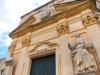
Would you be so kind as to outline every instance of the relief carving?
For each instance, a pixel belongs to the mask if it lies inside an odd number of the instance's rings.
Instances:
[[[46,41],[42,41],[44,42],[41,42],[37,45],[35,46],[33,50],[32,50],[28,52],[33,52],[34,51],[38,48],[44,45],[48,46],[45,48],[52,48],[57,46],[57,43],[53,43]]]
[[[13,53],[16,47],[16,41],[14,41],[14,43],[13,41],[9,47],[8,47],[10,54],[10,56],[13,56]]]
[[[91,25],[97,24],[98,22],[99,17],[98,17],[94,15],[88,15],[82,18],[83,21],[82,21],[85,26],[87,27]]]
[[[22,40],[22,46],[24,47],[28,47],[30,45],[31,39],[29,36],[28,37],[24,37]]]
[[[57,29],[58,35],[62,35],[68,33],[69,31],[68,26],[66,21],[65,23],[61,23],[61,24],[57,26]]]
[[[91,48],[92,49],[93,48],[92,44],[88,44],[84,41],[86,40],[83,40],[80,36],[80,34],[76,34],[75,36],[76,38],[75,42],[72,44],[68,44],[69,48],[71,51],[72,56],[73,60],[74,69],[75,73],[75,75],[81,74],[82,72],[82,74],[92,72],[94,72],[94,74],[97,70],[96,62],[95,61],[94,56],[90,53],[89,52],[87,49],[87,48]]]
[[[46,20],[50,18],[51,12],[51,11],[46,8],[47,9],[44,9],[42,13],[41,20]]]

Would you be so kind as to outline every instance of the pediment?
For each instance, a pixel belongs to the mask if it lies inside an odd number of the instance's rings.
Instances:
[[[40,18],[35,16],[34,18],[34,15],[32,15],[26,20],[22,23],[21,24],[20,26],[19,26],[13,31],[9,34],[11,38],[14,38],[19,37],[24,35],[28,32],[30,31],[34,31],[44,27],[52,24],[58,21],[58,20],[62,20],[61,19],[66,17],[67,18],[80,12],[83,10],[84,10],[91,7],[91,8],[95,9],[95,6],[93,5],[93,1],[91,2],[87,0],[81,0],[83,1],[79,0],[76,1],[66,2],[65,2],[54,4],[53,7],[54,8],[56,13],[55,12],[52,16],[51,15],[49,19],[42,21],[37,20],[37,21],[33,26],[34,21],[35,23],[36,18]],[[33,11],[35,11],[42,12],[38,10],[40,9],[40,8],[37,9]],[[43,7],[44,6],[40,7],[43,8]],[[30,14],[31,13],[27,14],[30,15]],[[38,14],[37,12],[36,14]]]
[[[15,32],[15,33],[24,29],[26,29],[30,26],[35,22],[35,18],[33,14],[32,16],[29,17],[23,22],[13,31],[11,33]]]

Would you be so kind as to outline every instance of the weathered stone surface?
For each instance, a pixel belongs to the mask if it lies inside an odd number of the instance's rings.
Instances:
[[[56,56],[56,75],[74,75],[75,73],[73,64],[73,59],[71,56],[71,52],[68,47],[68,42],[71,38],[71,40],[75,40],[75,37],[72,35],[78,32],[82,34],[87,33],[86,35],[81,37],[83,38],[89,34],[91,36],[87,37],[91,40],[89,41],[93,41],[93,45],[95,49],[93,49],[97,51],[97,55],[95,52],[96,57],[99,58],[100,58],[100,45],[99,47],[100,42],[99,37],[100,39],[99,33],[100,35],[100,31],[99,27],[98,27],[93,24],[97,24],[97,20],[96,17],[92,17],[92,20],[90,20],[90,16],[88,19],[86,17],[84,20],[83,16],[92,12],[94,11],[90,9],[94,9],[95,5],[93,4],[93,0],[80,0],[68,2],[69,3],[65,2],[68,0],[61,0],[60,5],[57,1],[52,0],[52,1],[36,9],[21,17],[21,25],[12,32],[11,31],[10,36],[14,39],[12,40],[17,39],[16,44],[17,45],[12,45],[10,48],[10,52],[13,52],[13,57],[15,58],[16,64],[13,68],[9,68],[9,69],[13,69],[13,74],[11,75],[30,75],[31,67],[31,63],[32,59],[37,58],[44,56],[50,55],[51,54],[55,54]],[[41,20],[41,15],[44,10],[44,8],[49,10],[51,11],[49,16],[48,19],[44,20]],[[82,75],[94,75],[94,73],[87,73],[87,72],[84,74],[79,74]],[[89,24],[88,21],[86,20],[89,20]],[[58,3],[57,5],[55,4]],[[57,6],[57,11],[56,9]],[[87,26],[88,23],[89,25]],[[97,62],[99,63],[99,61]],[[61,7],[62,6],[64,7]]]

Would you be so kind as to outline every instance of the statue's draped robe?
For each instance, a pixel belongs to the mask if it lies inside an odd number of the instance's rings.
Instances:
[[[73,46],[73,50],[71,51],[77,52],[73,54],[74,56],[74,60],[73,58],[74,61],[75,73],[84,72],[95,71],[96,70],[96,66],[95,61],[92,54],[90,54],[87,50],[87,45],[83,39],[81,38],[80,37],[79,35],[78,38],[77,36]]]

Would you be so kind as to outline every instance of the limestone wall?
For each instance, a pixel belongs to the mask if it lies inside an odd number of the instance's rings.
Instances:
[[[96,61],[98,58],[98,63],[100,59],[100,41],[100,30],[98,26],[98,23],[95,21],[91,23],[88,19],[86,21],[86,16],[91,16],[92,12],[90,9],[85,9],[87,10],[83,11],[82,12],[71,17],[66,19],[67,18],[62,19],[56,23],[55,23],[51,25],[36,31],[27,33],[23,36],[15,39],[14,42],[16,41],[16,46],[14,52],[14,57],[16,61],[16,66],[14,66],[14,75],[29,75],[30,71],[31,64],[31,60],[34,58],[38,58],[39,57],[48,55],[54,53],[56,54],[56,75],[74,75],[74,72],[72,59],[70,49],[68,47],[68,42],[73,42],[73,41],[75,37],[73,36],[77,33],[80,33],[82,37],[83,38],[88,42],[89,42],[93,43],[93,47],[94,46],[97,53]],[[94,15],[92,15],[93,20],[97,20],[94,17]],[[87,21],[89,22],[87,25]],[[84,17],[85,15],[85,19]],[[99,64],[98,66],[100,66]]]

